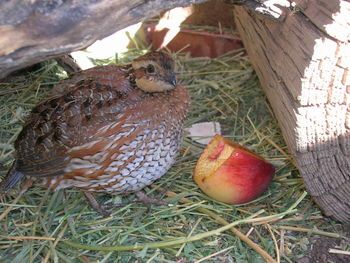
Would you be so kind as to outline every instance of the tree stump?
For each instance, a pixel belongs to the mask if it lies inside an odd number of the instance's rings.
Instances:
[[[278,120],[286,141],[297,162],[298,167],[305,182],[308,191],[323,210],[325,214],[341,221],[350,221],[350,215],[350,38],[350,2],[343,0],[298,0],[293,2],[297,5],[285,9],[286,14],[284,22],[272,21],[256,15],[242,7],[236,7],[234,12],[236,24],[246,48],[251,61],[257,73]],[[274,0],[282,5],[288,1]]]

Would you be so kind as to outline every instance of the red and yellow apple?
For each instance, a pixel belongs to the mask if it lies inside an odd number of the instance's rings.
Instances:
[[[216,135],[209,143],[200,157],[196,165],[193,178],[196,183],[203,192],[214,199],[229,204],[240,204],[249,202],[260,196],[268,187],[272,179],[275,170],[273,166],[261,157],[245,148],[225,138],[220,135]]]

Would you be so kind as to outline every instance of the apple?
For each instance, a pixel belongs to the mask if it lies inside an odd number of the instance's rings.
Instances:
[[[214,199],[229,204],[240,204],[249,202],[260,196],[268,187],[273,177],[275,170],[273,166],[261,157],[238,144],[226,139],[220,135],[216,135],[209,143],[200,157],[196,165],[193,178],[196,183],[203,192]]]

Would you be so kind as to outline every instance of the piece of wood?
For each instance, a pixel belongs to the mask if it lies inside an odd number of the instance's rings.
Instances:
[[[284,22],[280,23],[262,18],[248,11],[243,7],[236,7],[234,12],[236,24],[251,60],[278,120],[284,136],[289,148],[296,160],[307,189],[317,203],[323,210],[325,214],[345,222],[350,220],[350,43],[350,2],[343,0],[330,1],[326,0],[292,1],[297,4],[286,10],[287,14]],[[275,2],[286,2],[281,0],[275,0]]]
[[[65,1],[59,0],[53,0],[49,1],[41,0],[31,1],[11,0],[9,1],[0,1],[0,78],[4,77],[12,71],[25,67],[46,59],[69,53],[75,50],[83,49],[99,39],[106,37],[119,30],[144,19],[157,15],[162,11],[179,6],[186,6],[195,3],[204,2],[204,0],[176,0],[172,1],[152,0],[99,0],[101,1],[91,0],[84,1],[72,0]]]

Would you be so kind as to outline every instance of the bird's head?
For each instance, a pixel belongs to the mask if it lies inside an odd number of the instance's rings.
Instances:
[[[171,56],[163,52],[158,51],[154,51],[146,54],[132,61],[132,67],[134,72],[135,80],[137,86],[144,91],[149,92],[162,92],[176,88],[176,78],[174,70],[175,65],[174,61]]]

